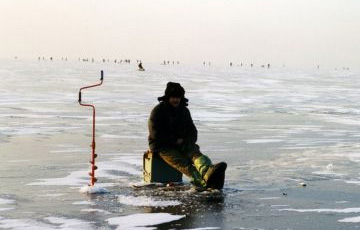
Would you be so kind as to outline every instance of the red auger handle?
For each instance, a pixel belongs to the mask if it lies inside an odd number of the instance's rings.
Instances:
[[[80,88],[78,98],[78,102],[81,103],[82,99],[82,97],[81,90],[97,86],[101,85],[103,82],[104,77],[104,73],[102,69],[101,71],[101,75],[100,80],[101,82],[97,84],[84,87]]]

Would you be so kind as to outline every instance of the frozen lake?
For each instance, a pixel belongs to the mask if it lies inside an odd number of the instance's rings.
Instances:
[[[0,60],[0,229],[205,229],[360,229],[360,72],[353,70],[327,70],[317,69],[305,70],[282,68],[253,68],[220,66],[201,66],[144,64],[146,71],[139,72],[135,64],[130,65],[110,63],[87,63],[83,62]],[[203,153],[208,155],[214,162],[227,161],[228,167],[222,200],[213,202],[186,192],[172,193],[148,193],[136,191],[130,185],[142,181],[142,154],[147,148],[147,121],[150,111],[157,103],[157,97],[163,95],[167,81],[181,82],[185,89],[193,119],[198,129],[198,141]],[[97,109],[96,140],[98,185],[107,189],[110,193],[99,195],[87,195],[79,192],[80,188],[88,183],[88,163],[91,151],[91,109],[78,106],[78,88],[99,82],[100,70],[104,70],[105,78],[102,86],[83,91],[83,101],[95,103]]]

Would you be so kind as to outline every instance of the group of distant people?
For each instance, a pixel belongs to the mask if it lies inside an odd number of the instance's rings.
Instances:
[[[127,64],[131,64],[131,59],[114,59],[113,62],[117,64],[123,64],[123,63]],[[179,65],[181,61],[173,61],[165,60],[160,64],[163,65],[175,65],[175,64]],[[56,59],[53,57],[49,57],[39,56],[37,61],[45,61],[50,60],[48,61],[53,61]],[[93,58],[78,58],[78,61],[86,62],[90,62],[94,63],[96,60]],[[137,58],[136,62],[138,66],[138,70],[142,70],[141,71],[145,70],[143,66],[143,62]],[[229,67],[238,66],[242,67],[246,65],[245,64],[241,62],[240,64],[236,64],[232,62],[229,62]],[[265,65],[260,65],[261,68],[266,68],[264,67],[270,68],[272,64],[268,63]],[[205,66],[211,66],[211,64],[213,63],[204,61],[201,63]],[[103,58],[99,60],[104,63],[109,62],[112,60]],[[61,61],[68,61],[68,57],[61,57]],[[255,66],[252,62],[248,65],[252,68]],[[347,70],[350,70],[350,68],[344,67],[339,69]],[[320,70],[320,65],[317,65],[316,68]],[[14,59],[18,59],[17,55]],[[335,68],[336,71],[339,68]],[[282,66],[285,67],[285,65]]]
[[[48,59],[44,57],[38,57],[39,62],[40,61],[43,60],[44,61]],[[61,60],[63,61],[67,61],[67,58],[63,58],[62,56]],[[49,57],[49,60],[52,61],[53,61],[53,57]]]
[[[231,68],[234,64],[232,62],[229,63],[229,64]],[[271,68],[269,67],[271,66],[269,62],[266,66],[268,67],[266,68]],[[251,62],[250,67],[253,68],[254,66],[253,62],[252,64]],[[243,67],[243,63],[240,63],[240,66]],[[261,65],[262,68],[266,67],[264,66],[266,65]],[[239,66],[238,64],[237,66]]]
[[[120,59],[121,60],[114,59],[114,63],[123,64],[121,63],[130,64],[131,62],[131,60],[129,59],[122,60]],[[109,59],[105,60],[107,59],[102,59],[102,62],[105,63],[106,61],[109,62],[111,61]],[[94,62],[93,60],[92,62]]]
[[[178,61],[174,62],[176,61],[168,61],[164,60],[162,64],[163,65],[170,65],[172,63],[174,66],[176,62],[177,66],[178,65],[181,63]]]

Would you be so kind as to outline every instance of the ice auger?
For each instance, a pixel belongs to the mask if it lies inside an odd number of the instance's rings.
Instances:
[[[103,72],[101,69],[101,74],[100,83],[93,85],[87,86],[80,88],[79,93],[79,98],[78,100],[80,105],[83,106],[92,107],[93,111],[92,133],[92,144],[90,145],[92,148],[92,153],[90,162],[91,166],[89,174],[90,176],[91,177],[89,186],[94,186],[94,185],[97,180],[97,179],[95,176],[95,171],[97,168],[97,166],[95,164],[95,159],[97,156],[97,154],[95,154],[95,150],[96,146],[95,141],[95,106],[91,104],[88,104],[82,103],[82,90],[85,89],[94,87],[99,86],[103,83]]]

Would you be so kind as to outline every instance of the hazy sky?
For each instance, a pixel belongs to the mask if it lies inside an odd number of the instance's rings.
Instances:
[[[210,61],[219,63],[223,62],[266,63],[308,66],[321,65],[342,67],[340,66],[360,67],[360,0],[0,0],[0,57],[30,57],[47,56],[76,58],[81,57],[134,58],[146,61],[175,60],[186,62]]]

